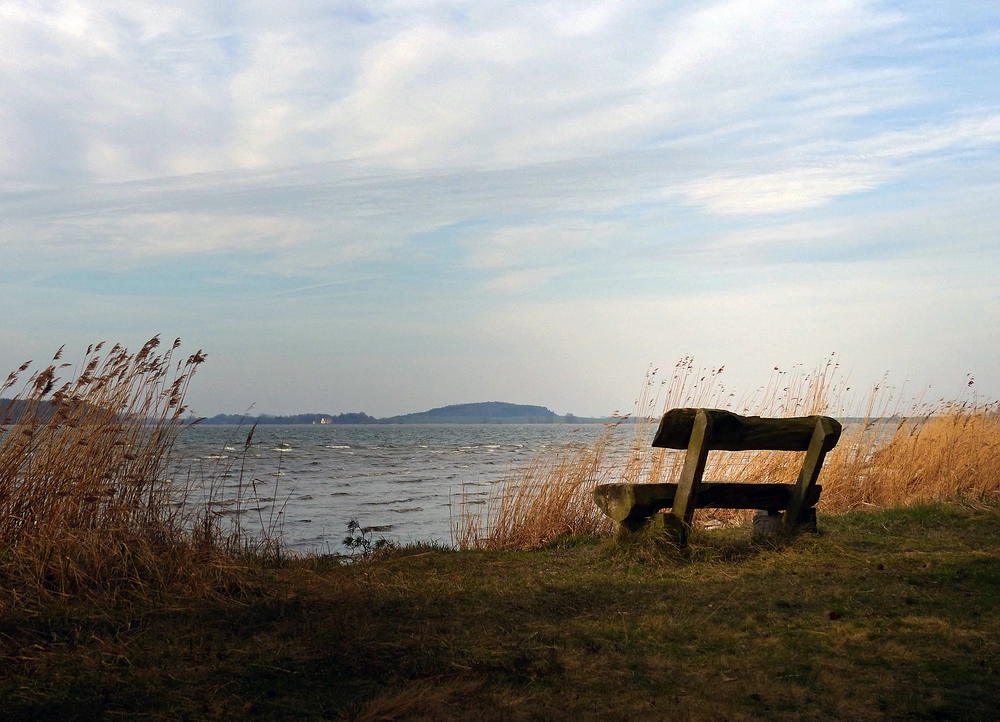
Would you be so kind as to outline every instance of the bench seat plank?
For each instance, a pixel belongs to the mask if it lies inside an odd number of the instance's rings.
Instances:
[[[672,508],[678,485],[673,483],[655,484],[607,484],[595,486],[594,499],[599,508],[614,521],[636,523],[663,509]],[[758,509],[781,510],[786,508],[795,488],[795,484],[724,482],[702,482],[696,495],[695,508]],[[813,484],[804,500],[803,508],[814,506],[818,501],[823,487]]]

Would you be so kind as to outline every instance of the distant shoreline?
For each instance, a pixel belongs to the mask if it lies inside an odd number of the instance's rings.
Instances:
[[[568,420],[563,416],[553,421],[525,420],[516,419],[512,420],[440,420],[402,421],[387,419],[375,419],[365,422],[344,422],[330,421],[324,422],[287,420],[292,417],[241,417],[229,415],[219,415],[226,418],[206,417],[197,420],[199,425],[220,426],[224,425],[235,426],[258,425],[262,426],[271,425],[304,426],[312,425],[349,426],[405,426],[428,425],[586,425],[598,425],[610,422],[613,418],[591,417],[574,417]],[[626,423],[633,422],[631,418],[618,420]]]
[[[221,414],[201,419],[200,424],[317,425],[363,425],[460,424],[521,424],[602,424],[608,422],[612,417],[581,417],[571,414],[559,415],[545,407],[501,402],[482,402],[441,407],[422,412],[383,418],[374,417],[362,412],[334,414],[314,413],[281,416],[277,415]]]

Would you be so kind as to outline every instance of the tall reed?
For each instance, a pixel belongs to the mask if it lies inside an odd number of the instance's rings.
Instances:
[[[134,354],[118,344],[102,355],[103,343],[90,347],[81,363],[66,381],[62,377],[72,364],[61,363],[62,348],[45,368],[35,372],[17,389],[32,363],[25,363],[0,386],[0,395],[13,391],[13,397],[0,404],[0,574],[30,577],[41,587],[63,591],[138,581],[144,576],[170,574],[170,560],[194,552],[197,547],[213,544],[210,522],[198,528],[183,528],[165,474],[170,450],[185,421],[184,398],[195,370],[206,358],[201,351],[176,361],[180,340],[159,352],[160,340],[155,336]]]

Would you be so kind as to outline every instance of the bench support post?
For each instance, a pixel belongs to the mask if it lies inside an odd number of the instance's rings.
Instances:
[[[834,430],[828,421],[821,416],[817,421],[799,476],[785,512],[783,524],[786,531],[794,531],[802,520],[800,518],[805,508],[805,500],[818,478],[826,453],[824,446],[827,438]]]
[[[712,419],[703,409],[699,409],[695,418],[671,513],[683,524],[682,528],[686,531],[692,523],[698,493],[711,445],[712,429]]]

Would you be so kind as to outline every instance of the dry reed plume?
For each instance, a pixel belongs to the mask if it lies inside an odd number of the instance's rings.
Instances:
[[[838,513],[932,501],[996,499],[1000,494],[1000,415],[996,404],[942,400],[932,405],[918,397],[903,403],[900,391],[882,382],[855,394],[836,363],[829,359],[810,374],[797,367],[785,372],[777,368],[768,383],[749,394],[732,393],[719,381],[724,369],[699,369],[689,356],[677,363],[669,380],[657,381],[658,369],[649,371],[639,398],[630,440],[614,433],[631,427],[611,423],[596,443],[569,451],[546,452],[522,469],[513,471],[492,488],[485,510],[475,510],[463,499],[462,510],[454,525],[456,542],[460,548],[535,548],[560,535],[570,533],[607,534],[612,528],[596,508],[591,495],[595,484],[614,482],[637,483],[677,482],[684,452],[649,447],[659,417],[671,408],[692,407],[724,408],[741,414],[780,417],[824,414],[846,419],[845,429],[838,446],[827,457],[820,479],[824,491],[817,509],[822,513]],[[802,463],[802,453],[774,451],[711,452],[704,478],[752,483],[794,482]],[[695,525],[741,524],[750,520],[752,510],[698,510]]]
[[[85,358],[69,380],[59,378],[71,364],[60,363],[62,348],[46,368],[33,372],[13,398],[0,404],[0,575],[22,579],[13,589],[33,588],[67,592],[83,588],[104,589],[171,574],[171,562],[194,552],[198,535],[181,528],[164,475],[171,446],[184,423],[184,398],[193,374],[205,357],[200,351],[179,361],[173,360],[181,341],[158,353],[159,339],[155,337],[134,354],[117,344],[102,356],[103,343],[88,349]],[[14,389],[31,365],[26,362],[0,386],[0,395]],[[205,541],[211,545],[212,530],[204,526]]]

